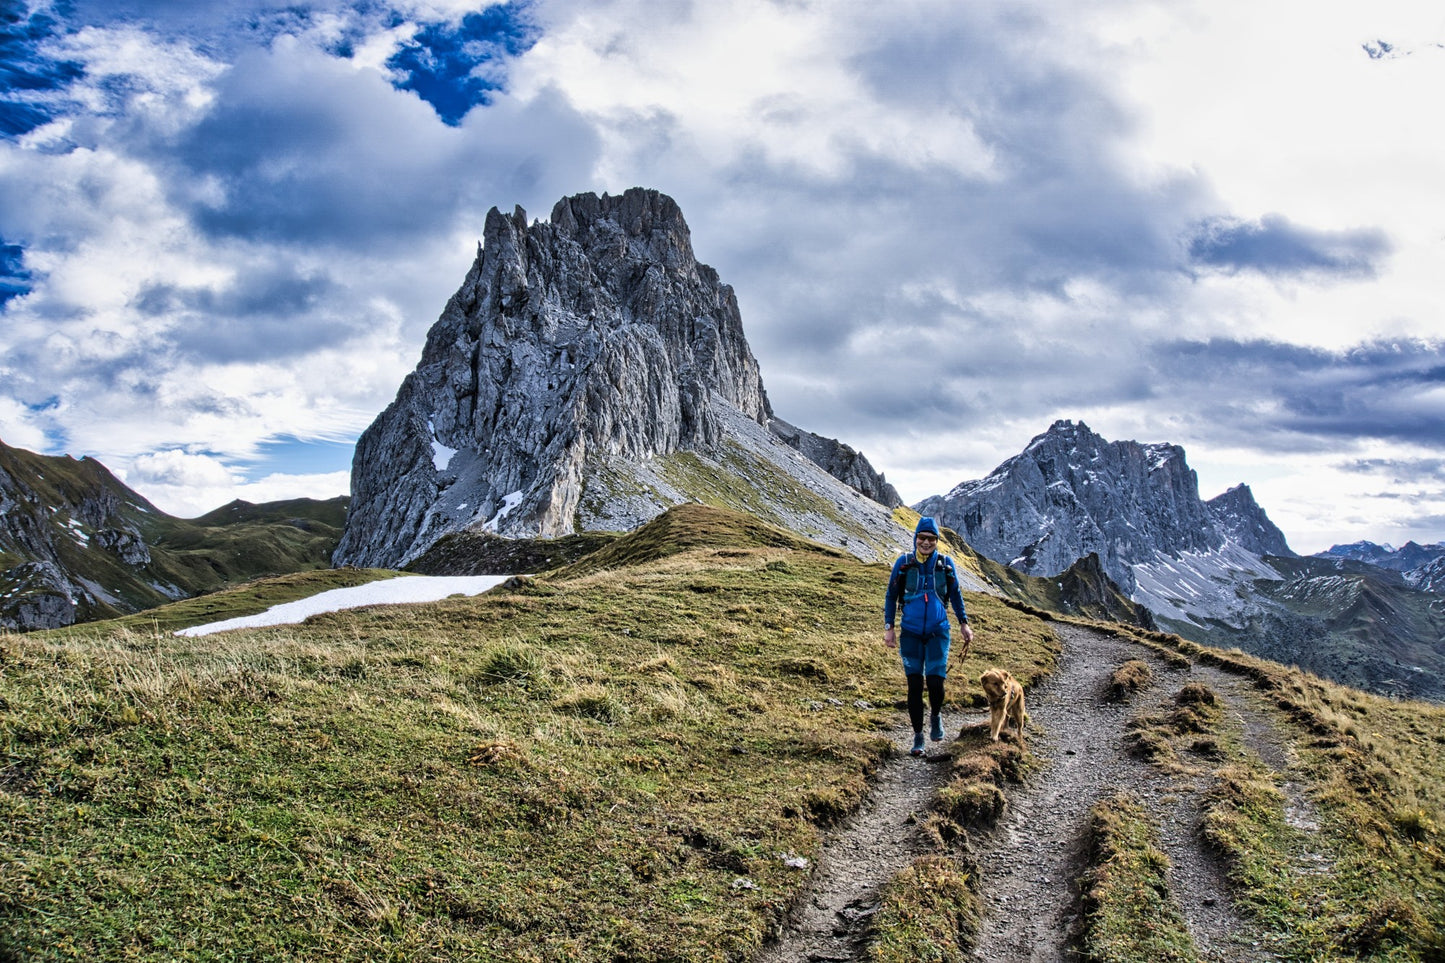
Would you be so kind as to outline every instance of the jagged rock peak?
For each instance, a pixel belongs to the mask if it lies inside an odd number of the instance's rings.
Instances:
[[[628,467],[680,451],[716,454],[735,432],[732,411],[765,432],[773,414],[745,336],[734,291],[694,257],[689,229],[676,202],[657,191],[633,188],[619,196],[579,194],[557,202],[548,221],[529,222],[525,211],[489,211],[477,260],[429,333],[419,366],[403,383],[395,400],[360,438],[353,464],[351,513],[335,559],[338,564],[399,565],[413,559],[445,533],[480,527],[508,537],[554,537],[574,532],[581,518],[635,518],[642,509],[583,505],[589,481],[609,459]],[[660,511],[670,496],[648,481],[639,497]],[[844,468],[861,478],[867,474],[846,458]]]
[[[1134,590],[1133,565],[1166,554],[1209,551],[1223,545],[1224,535],[1198,494],[1198,481],[1179,445],[1143,444],[1133,441],[1109,442],[1082,423],[1060,420],[983,479],[962,482],[945,496],[930,498],[914,506],[958,531],[979,552],[1033,575],[1057,575],[1091,552],[1098,554],[1108,575],[1128,591]]]
[[[903,503],[897,491],[886,479],[883,474],[876,471],[862,454],[838,440],[823,437],[798,428],[775,416],[767,425],[774,435],[840,480],[874,500],[890,508],[900,507]]]
[[[1206,502],[1208,509],[1223,533],[1239,546],[1255,554],[1294,557],[1295,553],[1288,546],[1285,535],[1268,517],[1255,499],[1248,484],[1240,483]]]

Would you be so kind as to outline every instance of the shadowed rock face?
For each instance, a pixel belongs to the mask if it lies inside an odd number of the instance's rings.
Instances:
[[[1249,485],[1239,484],[1207,502],[1206,505],[1219,530],[1236,544],[1255,554],[1291,557],[1295,554],[1289,547],[1282,531],[1275,526],[1255,500]]]
[[[1222,542],[1198,494],[1196,477],[1184,462],[1183,451],[1175,446],[1106,442],[1084,425],[1061,420],[985,478],[962,483],[945,496],[931,498],[917,507],[955,529],[980,552],[1030,574],[1047,576],[1062,572],[1079,559],[1096,552],[1109,576],[1127,588],[1133,589],[1132,564],[1153,556],[1161,546],[1205,552]]]
[[[1048,576],[1063,572],[1081,558],[1096,552],[1107,575],[1130,592],[1135,588],[1134,566],[1166,557],[1218,551],[1227,541],[1253,555],[1292,555],[1282,535],[1255,502],[1247,486],[1241,485],[1206,503],[1199,498],[1197,477],[1178,445],[1106,441],[1083,424],[1061,420],[985,478],[962,483],[946,495],[929,498],[915,507],[956,529],[977,551],[1029,574]]]
[[[675,202],[656,191],[633,189],[620,196],[581,194],[559,201],[548,221],[529,224],[525,212],[489,212],[477,261],[429,334],[420,364],[358,443],[353,465],[351,515],[335,559],[338,564],[404,565],[445,533],[479,527],[516,537],[555,537],[575,531],[589,472],[680,451],[717,453],[727,440],[733,412],[762,427],[773,418],[756,360],[747,343],[733,290],[694,257],[688,228]],[[879,476],[845,458],[842,468],[856,477]]]
[[[890,508],[899,507],[904,503],[896,490],[882,475],[876,471],[862,454],[839,441],[822,437],[798,428],[776,417],[769,422],[769,427],[776,436],[837,478],[872,499]]]

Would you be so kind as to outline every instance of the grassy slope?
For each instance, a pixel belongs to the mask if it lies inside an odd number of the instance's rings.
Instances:
[[[78,632],[0,637],[0,952],[28,959],[741,959],[751,954],[807,880],[782,857],[815,854],[824,826],[857,803],[886,746],[878,731],[892,719],[902,680],[877,631],[885,570],[719,513],[684,507],[614,545],[617,568],[578,566],[519,589],[430,605],[341,612],[296,626],[185,640],[122,628],[100,636]],[[968,674],[995,660],[1031,679],[1050,664],[1049,633],[1038,621],[985,598],[970,599],[980,636]]]
[[[827,824],[856,805],[886,747],[879,735],[902,691],[895,661],[877,642],[884,568],[809,545],[730,513],[685,506],[611,545],[605,553],[516,589],[428,605],[342,612],[288,627],[187,640],[124,628],[0,638],[0,958],[49,959],[747,959],[806,881],[782,857],[814,854]],[[1301,840],[1270,835],[1280,821],[1278,793],[1241,791],[1214,808],[1212,826],[1256,912],[1292,933],[1289,958],[1441,959],[1443,710],[1364,696],[1261,661],[1119,627],[1128,637],[1250,673],[1299,731],[1300,772],[1321,812],[1321,833],[1311,841],[1335,872],[1285,880]],[[950,695],[976,704],[978,671],[996,663],[1029,681],[1050,670],[1055,647],[1045,621],[985,596],[970,596],[976,654],[955,673]],[[941,888],[891,887],[889,918],[913,946],[944,939],[966,919],[966,866],[937,856],[910,870]],[[979,802],[957,791],[955,822]]]
[[[1291,779],[1298,781],[1319,813],[1319,831],[1308,834],[1290,823],[1281,779],[1249,753],[1228,745],[1215,772],[1203,831],[1225,859],[1241,905],[1271,929],[1272,950],[1284,960],[1356,959],[1445,961],[1445,707],[1421,702],[1398,701],[1355,690],[1238,651],[1207,648],[1172,635],[1119,627],[1114,630],[1149,646],[1246,675],[1280,713],[1282,730],[1293,735]]]

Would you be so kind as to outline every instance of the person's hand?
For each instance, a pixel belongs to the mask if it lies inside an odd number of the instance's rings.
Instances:
[[[970,624],[964,623],[962,627],[962,634],[965,644],[963,654],[966,656],[974,638],[974,633]]]
[[[884,642],[885,646],[892,648],[896,647],[896,641],[895,630],[891,627],[886,627],[884,631]]]

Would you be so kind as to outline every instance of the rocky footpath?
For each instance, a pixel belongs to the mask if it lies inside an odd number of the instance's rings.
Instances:
[[[1272,959],[1268,944],[1254,922],[1235,908],[1220,862],[1200,837],[1200,819],[1206,767],[1166,771],[1131,754],[1125,745],[1126,723],[1138,714],[1152,711],[1190,682],[1206,684],[1221,701],[1225,729],[1281,776],[1291,823],[1306,833],[1316,824],[1312,806],[1288,775],[1293,761],[1288,740],[1247,680],[1207,666],[1173,667],[1151,649],[1087,628],[1059,625],[1063,650],[1054,673],[1028,692],[1029,748],[1039,766],[1024,786],[1008,788],[1006,809],[996,826],[972,838],[965,858],[976,868],[984,918],[971,940],[975,958],[1000,963],[1045,963],[1074,960],[1081,922],[1079,879],[1085,868],[1087,827],[1092,806],[1122,791],[1140,800],[1160,834],[1160,844],[1170,861],[1168,881],[1202,960],[1238,962]],[[921,817],[948,768],[936,754],[926,761],[902,754],[907,729],[892,734],[901,752],[884,766],[866,803],[826,843],[810,889],[799,902],[779,941],[764,948],[757,963],[866,960],[869,919],[877,909],[879,892],[897,870],[928,849]],[[1124,702],[1109,699],[1110,674],[1127,660],[1142,660],[1151,665],[1152,682]],[[950,727],[986,725],[986,714],[968,713],[950,717]],[[1299,872],[1324,872],[1323,864],[1311,863]]]

